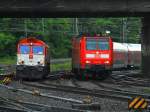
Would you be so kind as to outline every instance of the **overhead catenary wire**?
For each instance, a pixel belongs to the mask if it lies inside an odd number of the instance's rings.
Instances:
[[[60,21],[60,18],[55,19],[53,18],[2,18],[0,21],[0,31],[2,32],[21,33],[25,35],[26,36],[29,34],[38,34],[38,32],[42,33],[42,35],[49,34],[49,27],[52,27],[54,24],[56,28],[57,29],[51,28],[52,32],[57,33],[63,33],[67,35],[76,35],[80,33],[81,32],[91,32],[91,27],[87,27],[87,26],[94,25],[94,32],[99,32],[99,31],[103,32],[106,30],[110,30],[110,31],[116,28],[115,25],[114,27],[111,23],[107,24],[107,26],[102,25],[96,22],[95,19],[93,19],[85,20],[88,18],[67,18],[66,17],[67,21]],[[116,26],[118,27],[122,27],[120,29],[120,33],[118,33],[118,36],[118,37],[115,36],[117,35],[112,35],[113,38],[118,38],[118,39],[116,40],[122,39],[119,41],[127,41],[128,32],[127,25],[124,21],[120,26]],[[65,25],[69,25],[69,28],[65,29],[64,27],[59,27],[61,24],[61,26]],[[132,40],[129,36],[128,39],[129,41],[133,41]],[[136,32],[136,29],[130,29],[133,31],[135,30]],[[47,22],[50,19],[53,21]],[[124,20],[125,22],[127,18],[124,18]],[[139,34],[137,35],[140,35],[140,31],[139,29]],[[119,35],[120,34],[122,35],[119,36]],[[62,17],[61,19],[63,19]]]

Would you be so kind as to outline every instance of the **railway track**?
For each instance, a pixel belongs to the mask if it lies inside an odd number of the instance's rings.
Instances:
[[[102,82],[110,84],[126,85],[135,86],[143,86],[150,87],[150,83],[149,85],[150,80],[143,78],[139,77],[140,73],[140,70],[134,69],[136,70],[123,70],[119,71],[121,70],[117,71],[118,70],[113,71],[111,75],[105,80],[102,80]]]
[[[26,89],[29,87],[37,88],[37,90],[40,89],[44,89],[48,90],[59,91],[76,94],[83,95],[85,95],[95,97],[104,98],[108,98],[116,100],[118,100],[126,102],[132,99],[133,97],[140,96],[146,99],[147,102],[150,103],[150,95],[148,94],[136,93],[138,92],[132,91],[128,91],[127,89],[117,88],[109,86],[111,83],[112,82],[107,83],[107,80],[106,83],[104,79],[103,83],[98,80],[90,80],[86,81],[88,83],[88,82],[93,84],[99,87],[98,89],[88,89],[83,87],[82,84],[82,81],[79,82],[81,82],[79,85],[78,80],[72,78],[73,74],[72,75],[70,71],[56,71],[58,72],[53,72],[53,75],[49,76],[48,79],[38,81],[34,82],[30,82],[22,81],[21,83],[24,85],[26,85],[24,89]],[[110,77],[113,79],[114,79],[115,84],[119,84],[120,83],[122,85],[124,83],[125,86],[125,84],[132,85],[136,84],[137,82],[141,83],[141,87],[142,85],[142,83],[148,83],[148,80],[142,80],[141,78],[137,78],[130,76],[129,76],[125,74],[125,76],[122,75],[122,76],[117,77],[117,73],[116,76],[114,75],[115,78]],[[73,86],[63,85],[61,85],[62,83],[54,84],[46,82],[50,79],[57,79],[62,78],[60,77],[70,74],[69,77],[71,77],[72,82]],[[62,100],[67,101],[74,103],[75,100],[72,102],[72,99],[65,98],[65,99],[59,97],[55,97],[54,99],[58,100]],[[44,97],[53,98],[53,97],[46,94],[40,94],[43,95]],[[81,102],[77,100],[77,102],[79,103],[79,107],[82,106],[82,100]],[[18,89],[25,92],[29,92],[31,94],[33,93],[30,91],[25,91],[21,89]],[[109,85],[107,87],[105,84],[105,83],[108,84]],[[128,80],[128,82],[132,82],[130,83],[127,83]],[[0,109],[2,108],[4,107],[0,107]],[[123,80],[118,80],[121,79]],[[127,81],[125,82],[122,81]],[[17,102],[20,103],[22,102]],[[51,82],[50,80],[49,82]],[[84,83],[85,81],[83,81]],[[133,80],[134,82],[133,84]],[[66,82],[65,84],[67,84]],[[77,103],[77,107],[78,105]]]
[[[82,111],[80,112],[85,112],[85,110],[100,110],[100,105],[99,103],[83,104],[85,103],[81,100],[78,100],[70,98],[67,98],[56,96],[51,95],[46,93],[32,91],[28,89],[23,88],[22,90],[20,87],[20,89],[12,87],[13,86],[8,86],[0,84],[0,87],[5,88],[9,90],[12,90],[12,92],[20,92],[29,94],[39,97],[46,97],[51,99],[58,100],[65,102],[70,102],[72,106],[72,108],[62,108],[51,106],[49,106],[42,104],[37,103],[25,102],[21,100],[17,100],[13,99],[4,98],[0,96],[0,102],[4,102],[5,103],[10,104],[16,107],[17,105],[17,108],[19,103],[19,108],[25,109],[25,111],[27,111],[31,112],[31,109],[27,108],[29,107],[24,106],[24,104],[29,106],[30,107],[34,106],[41,107],[48,108],[54,110],[58,110],[55,112],[78,112]],[[5,106],[3,107],[2,105],[2,109],[6,108],[5,107]],[[15,108],[11,109],[14,111],[15,109],[18,110]],[[0,109],[1,111],[1,106]],[[34,111],[37,112],[39,111]],[[32,112],[34,112],[33,110]]]
[[[79,87],[64,86],[60,85],[53,84],[39,83],[29,83],[23,82],[23,84],[27,86],[39,88],[44,89],[54,90],[57,91],[70,92],[76,94],[84,95],[88,95],[102,98],[108,98],[121,100],[123,101],[127,101],[133,98],[133,97],[140,96],[146,98],[146,99],[150,104],[150,95],[146,94],[142,94],[131,91],[116,90],[100,89],[96,89],[90,90],[92,89],[87,89]]]
[[[124,72],[119,72],[121,73],[113,74],[110,76],[112,81],[111,83],[119,84],[122,85],[126,85],[137,86],[150,87],[150,83],[149,85],[150,80],[146,79],[142,79],[142,78],[135,77],[135,74],[138,74],[136,72],[133,74],[129,72],[125,72],[127,73],[125,75]],[[132,70],[131,72],[133,72]]]
[[[117,71],[116,73],[116,71],[109,77],[111,77],[110,80],[106,81],[102,81],[108,83],[112,83],[122,85],[140,86],[150,87],[150,83],[149,85],[150,80],[147,80],[139,78],[135,78],[134,75],[135,74],[136,74],[140,71],[138,70],[133,71],[129,70],[130,71]],[[66,78],[70,78],[74,79],[74,74],[70,72],[72,71],[66,70],[61,70],[59,71],[54,71],[45,78],[47,79],[41,79],[44,80],[52,79],[56,80],[54,79]],[[10,77],[15,76],[15,72],[8,72],[10,73],[6,73],[2,75],[0,75],[0,77],[1,77],[4,78],[2,77],[12,76]],[[131,71],[134,74],[130,74]]]
[[[14,99],[10,99],[2,97],[0,97],[0,102],[4,104],[0,106],[0,110],[2,111],[13,112],[45,112],[49,111],[62,112],[85,112],[84,110],[76,109],[69,108],[65,108],[53,106],[43,105],[45,104],[34,103],[23,101],[16,100]]]

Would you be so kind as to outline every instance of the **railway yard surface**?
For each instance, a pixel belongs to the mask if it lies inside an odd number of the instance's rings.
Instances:
[[[91,78],[87,80],[77,80],[71,72],[67,70],[63,71],[57,71],[50,74],[46,79],[33,81],[29,81],[17,80],[8,75],[12,80],[7,83],[1,81],[0,88],[1,92],[0,93],[0,104],[1,102],[0,109],[1,111],[10,112],[67,112],[122,112],[129,112],[128,106],[128,102],[133,98],[139,96],[146,99],[149,105],[150,101],[150,80],[141,77],[140,70],[131,70],[113,71],[111,75],[106,79],[93,79]],[[1,68],[6,68],[10,71],[6,71],[6,75],[11,74],[15,67],[13,66],[1,66]],[[149,112],[149,108],[141,111]],[[1,75],[1,78],[8,76]],[[133,111],[135,110],[130,110]]]

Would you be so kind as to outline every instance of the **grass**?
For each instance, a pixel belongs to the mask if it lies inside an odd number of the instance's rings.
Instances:
[[[7,65],[16,64],[16,57],[0,57],[0,64],[2,64]]]
[[[4,70],[0,68],[0,74],[4,73]]]
[[[150,88],[144,88],[143,91],[144,93],[149,94],[150,94]]]
[[[67,61],[67,62],[56,64],[51,64],[51,71],[55,71],[64,70],[71,70],[71,61]]]
[[[71,70],[71,61],[66,61],[68,62],[54,64],[51,64],[51,71],[55,71],[64,70]],[[16,57],[0,57],[0,64],[7,65],[17,64],[16,63]],[[0,72],[2,72],[1,69]]]

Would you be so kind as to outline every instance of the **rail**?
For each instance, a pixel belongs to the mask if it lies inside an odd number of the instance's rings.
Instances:
[[[147,99],[146,100],[149,104],[150,100],[150,95],[148,94],[137,93],[132,91],[118,91],[114,90],[98,89],[99,90],[95,89],[92,90],[80,87],[65,86],[61,85],[52,84],[40,83],[31,83],[33,82],[29,83],[23,82],[24,85],[25,83],[25,85],[39,88],[46,89],[55,90],[67,92],[76,93],[76,94],[89,95],[97,97],[102,97],[121,100],[123,101],[127,101],[131,100],[133,96],[141,96]]]

